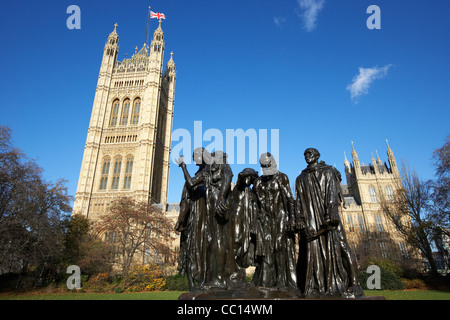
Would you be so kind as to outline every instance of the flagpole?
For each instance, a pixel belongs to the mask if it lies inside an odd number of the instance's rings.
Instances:
[[[150,13],[151,7],[149,6],[148,16],[147,25],[145,39],[144,45],[147,45],[148,35],[149,25],[150,17]]]

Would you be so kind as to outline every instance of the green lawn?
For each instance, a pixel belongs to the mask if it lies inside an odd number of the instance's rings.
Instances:
[[[164,292],[136,293],[75,293],[53,294],[24,294],[20,295],[16,294],[12,295],[0,295],[0,300],[177,300],[179,296],[184,292],[170,291]],[[370,290],[365,291],[366,296],[385,296],[387,300],[450,300],[450,292],[442,291],[433,291],[429,290],[425,291],[392,291]]]
[[[387,300],[450,300],[450,291],[436,291],[432,290],[414,291],[392,291],[370,290],[365,290],[365,296],[385,296]]]
[[[0,296],[0,300],[177,300],[178,298],[183,292],[171,291],[166,291],[164,292],[133,293],[77,293],[51,294],[34,294],[12,295],[8,295]]]

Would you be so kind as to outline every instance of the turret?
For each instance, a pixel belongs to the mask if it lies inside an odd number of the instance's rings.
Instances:
[[[355,169],[355,173],[358,174],[360,171],[360,163],[357,152],[356,151],[354,147],[353,140],[352,142],[352,159],[353,165]]]
[[[103,58],[102,61],[101,68],[100,72],[111,72],[116,62],[118,54],[119,48],[118,44],[119,38],[118,34],[117,33],[117,26],[118,28],[117,22],[114,26],[114,30],[113,31],[109,36],[104,48]]]
[[[394,156],[393,152],[390,147],[387,139],[386,138],[387,147],[388,163],[389,161],[391,171],[394,175],[395,174],[399,175],[398,166],[397,168],[396,160]]]
[[[165,46],[164,41],[164,33],[161,27],[162,20],[159,20],[159,25],[157,29],[156,29],[154,33],[153,40],[151,41],[150,50],[150,63],[153,64],[153,67],[157,67],[162,68],[162,64]]]
[[[382,164],[383,166],[383,163],[379,157],[377,150],[376,149],[377,163],[377,164],[381,166]]]

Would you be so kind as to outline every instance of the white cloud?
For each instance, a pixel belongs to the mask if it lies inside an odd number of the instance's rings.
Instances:
[[[305,29],[309,32],[313,31],[317,25],[317,20],[319,12],[323,9],[326,0],[297,0],[298,5],[301,11],[297,13],[304,22]]]
[[[283,23],[284,24],[286,22],[286,18],[282,17],[273,17],[274,23],[275,23],[277,27],[281,27]]]
[[[386,76],[389,69],[393,65],[389,64],[380,68],[376,67],[370,68],[365,68],[359,67],[359,74],[353,78],[353,82],[347,86],[346,90],[350,91],[352,100],[358,99],[362,94],[367,94],[370,86],[374,80],[382,78]]]

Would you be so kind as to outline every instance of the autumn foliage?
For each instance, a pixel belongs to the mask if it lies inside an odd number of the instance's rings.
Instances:
[[[110,210],[99,218],[95,228],[100,235],[104,235],[104,237],[110,246],[113,253],[116,265],[123,278],[125,283],[132,280],[133,273],[132,268],[136,265],[147,264],[150,262],[155,262],[159,264],[173,265],[175,261],[175,254],[171,245],[174,239],[171,220],[157,207],[147,202],[139,202],[129,198],[121,198],[114,201],[110,206]]]

